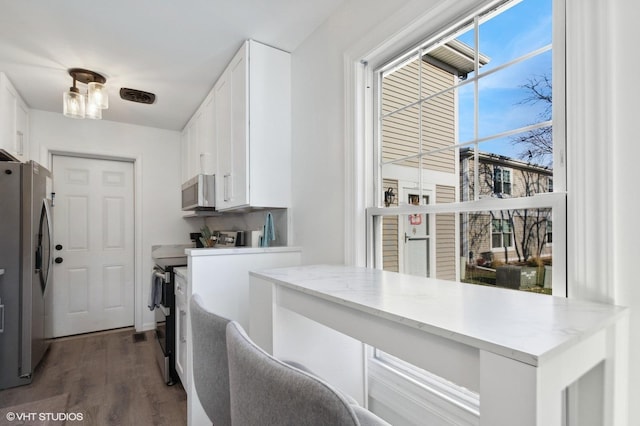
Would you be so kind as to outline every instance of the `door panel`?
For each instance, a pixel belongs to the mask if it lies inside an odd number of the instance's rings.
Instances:
[[[133,163],[60,156],[55,155],[53,161],[54,187],[56,195],[56,211],[54,217],[55,244],[63,247],[55,250],[53,256],[58,259],[54,265],[53,306],[52,320],[54,337],[128,326],[133,325],[134,317],[134,228]]]

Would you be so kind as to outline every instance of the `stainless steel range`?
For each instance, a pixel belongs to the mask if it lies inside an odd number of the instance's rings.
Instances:
[[[175,344],[176,332],[175,309],[175,276],[174,267],[187,266],[187,257],[184,252],[186,248],[191,248],[191,245],[162,245],[152,247],[152,255],[155,265],[153,269],[151,282],[152,290],[149,300],[149,308],[155,311],[156,331],[156,356],[164,382],[168,385],[174,385],[179,379],[175,369]]]
[[[187,257],[184,249],[195,247],[191,245],[160,245],[152,247],[152,255],[155,265],[152,272],[151,283],[151,293],[149,297],[149,308],[155,312],[157,346],[156,351],[156,356],[165,384],[172,385],[180,380],[175,368],[176,346],[175,273],[174,268],[187,265]],[[241,231],[216,231],[211,234],[216,248],[227,248],[243,246],[245,242],[244,237],[245,233]],[[199,239],[198,234],[193,234],[195,240]]]

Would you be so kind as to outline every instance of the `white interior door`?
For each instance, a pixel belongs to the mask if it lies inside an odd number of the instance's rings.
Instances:
[[[133,163],[118,161],[92,159],[54,155],[52,166],[55,197],[54,220],[54,275],[52,297],[52,325],[53,337],[70,335],[133,325],[134,321],[134,196]]]
[[[430,219],[428,214],[415,214],[406,216],[401,225],[399,235],[401,239],[399,246],[402,247],[402,253],[401,272],[408,274],[427,277],[431,276],[431,258]],[[401,187],[399,196],[403,202],[407,204],[420,205],[429,204],[431,191],[423,191],[421,200],[417,188]]]

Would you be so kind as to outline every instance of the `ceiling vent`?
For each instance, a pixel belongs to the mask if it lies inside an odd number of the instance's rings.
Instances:
[[[146,104],[153,104],[155,101],[155,94],[134,89],[126,88],[120,88],[120,96],[122,99],[134,102]]]

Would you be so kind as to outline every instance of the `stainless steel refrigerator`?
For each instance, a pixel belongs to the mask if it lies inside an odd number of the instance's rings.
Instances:
[[[50,171],[31,161],[26,163],[12,162],[0,162],[0,389],[31,383],[33,373],[48,347],[48,340],[45,334],[45,299],[48,295],[52,260],[51,183]]]

